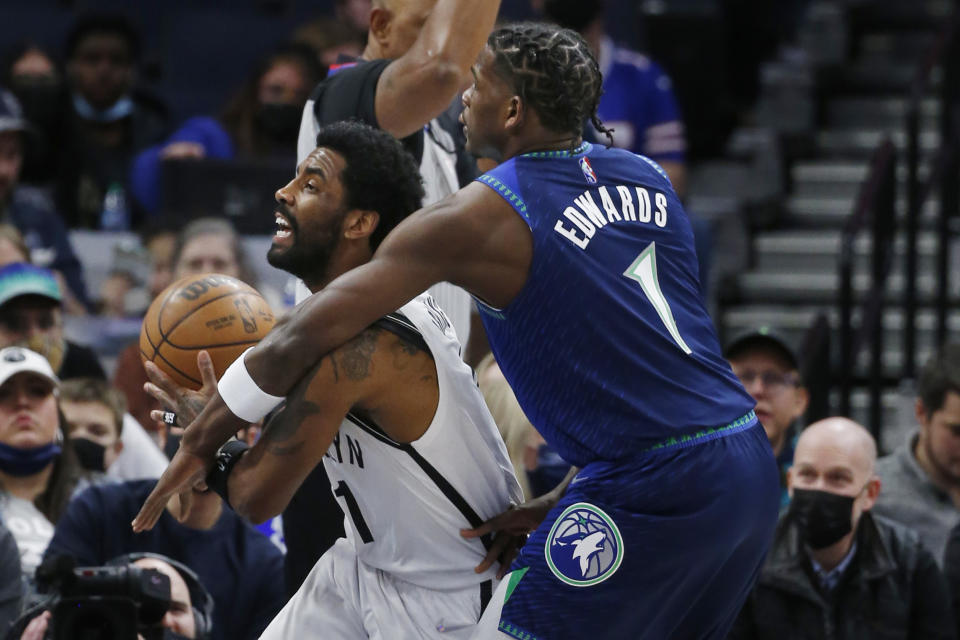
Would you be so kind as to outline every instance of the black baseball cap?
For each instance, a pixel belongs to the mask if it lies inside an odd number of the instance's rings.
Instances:
[[[743,332],[735,336],[727,345],[724,351],[725,358],[729,360],[734,359],[746,352],[759,349],[775,352],[793,369],[799,369],[799,361],[788,341],[773,328],[768,326],[759,326]]]

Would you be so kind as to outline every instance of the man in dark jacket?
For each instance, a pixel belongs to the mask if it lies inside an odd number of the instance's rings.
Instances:
[[[74,251],[69,239],[66,226],[49,199],[41,190],[19,185],[24,158],[25,146],[36,136],[28,136],[29,125],[23,117],[20,105],[12,93],[0,87],[0,222],[11,224],[21,233],[28,250],[30,260],[36,265],[58,271],[62,274],[71,293],[84,306],[89,305],[81,264]]]
[[[943,565],[945,574],[951,591],[955,623],[957,623],[957,633],[960,638],[960,524],[951,531],[947,545]]]
[[[865,428],[845,418],[830,418],[808,426],[797,443],[793,466],[786,477],[792,500],[789,512],[781,519],[772,548],[756,586],[728,638],[735,639],[899,639],[948,640],[956,637],[945,580],[930,552],[923,547],[914,531],[869,513],[881,489],[880,480],[874,473],[877,447]]]

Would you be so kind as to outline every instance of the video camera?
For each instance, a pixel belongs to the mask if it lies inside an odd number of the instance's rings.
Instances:
[[[46,559],[37,570],[36,577],[41,589],[52,597],[47,607],[52,610],[52,618],[47,637],[56,640],[136,640],[139,634],[148,640],[161,637],[163,632],[160,624],[171,603],[170,578],[159,571],[124,564],[95,567],[77,567],[74,558],[67,556],[60,556]]]

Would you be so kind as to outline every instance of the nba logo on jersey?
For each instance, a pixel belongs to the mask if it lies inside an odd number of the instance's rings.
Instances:
[[[593,184],[598,184],[598,179],[587,157],[582,157],[579,161],[580,167],[588,183]]]
[[[580,502],[569,506],[556,521],[547,537],[545,555],[548,566],[557,578],[570,586],[585,587],[600,583],[612,576],[620,566],[624,555],[623,542],[618,527],[606,513],[594,505]]]

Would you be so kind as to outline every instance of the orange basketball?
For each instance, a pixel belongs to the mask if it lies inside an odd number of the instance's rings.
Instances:
[[[267,302],[254,288],[235,278],[225,275],[208,273],[186,277],[170,285],[151,303],[143,322],[139,341],[141,358],[152,361],[177,384],[193,389],[199,389],[202,383],[197,363],[197,353],[204,349],[210,353],[218,379],[235,359],[248,348],[261,340],[275,324],[274,314]]]

